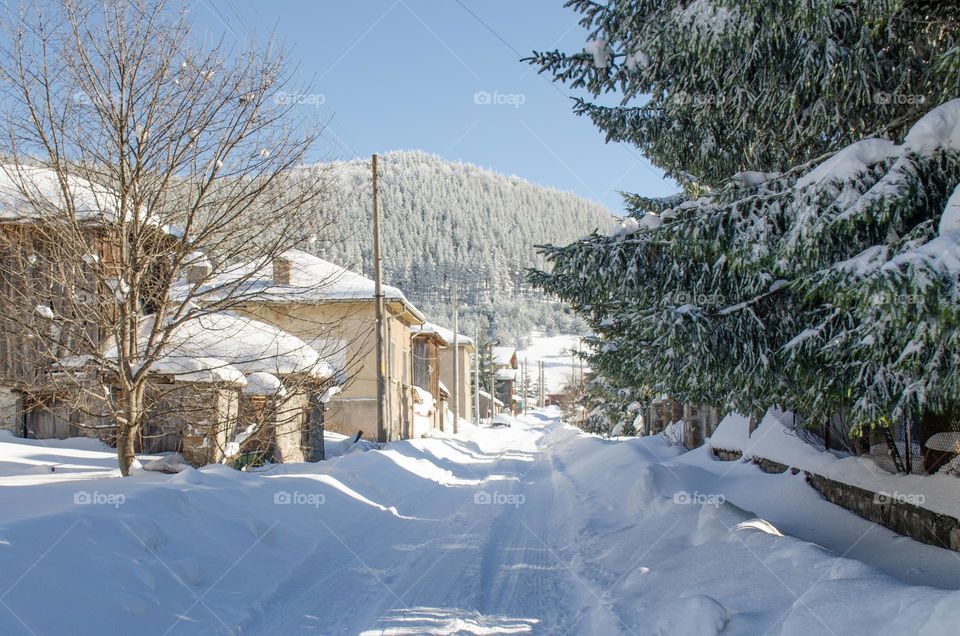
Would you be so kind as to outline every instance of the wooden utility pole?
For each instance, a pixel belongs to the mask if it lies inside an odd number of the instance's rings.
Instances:
[[[453,433],[457,434],[460,415],[460,392],[461,394],[460,379],[459,336],[458,313],[458,295],[455,291],[454,300],[454,334],[452,346],[454,347],[454,361],[453,378],[454,406]]]
[[[527,371],[527,360],[525,358],[521,368],[522,401],[521,413],[526,415],[527,409],[527,378],[528,380]]]
[[[545,408],[545,388],[544,384],[545,380],[544,364],[542,360],[539,363],[539,404],[540,408]]]
[[[382,442],[387,442],[386,419],[386,382],[383,327],[384,319],[384,299],[382,287],[382,268],[380,215],[378,191],[378,156],[374,153],[372,160],[373,212],[374,255],[375,305],[376,327],[377,403],[377,441]]]
[[[496,412],[496,395],[495,391],[496,385],[495,381],[496,373],[496,363],[493,357],[493,346],[491,343],[491,353],[490,386],[490,390],[491,400],[490,405],[491,421]]]

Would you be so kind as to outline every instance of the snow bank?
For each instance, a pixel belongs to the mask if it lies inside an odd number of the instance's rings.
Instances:
[[[45,444],[0,434],[0,589],[5,589],[0,633],[338,633],[361,633],[788,634],[951,634],[960,619],[960,592],[904,583],[905,578],[960,584],[960,561],[944,551],[903,539],[823,500],[797,475],[769,475],[744,464],[713,461],[706,447],[685,453],[657,436],[611,440],[585,434],[556,420],[556,408],[514,418],[511,428],[495,430],[466,426],[462,434],[391,443],[383,451],[363,452],[345,436],[327,436],[328,463],[271,465],[245,473],[216,465],[169,475],[147,471],[118,480],[114,452],[81,439]],[[883,572],[852,557],[884,562]]]
[[[712,436],[709,439],[709,444],[713,448],[731,451],[741,451],[746,444],[749,438],[749,419],[737,413],[731,413],[724,417],[718,425]]]
[[[690,597],[682,598],[669,606],[666,616],[661,617],[656,626],[656,636],[714,636],[720,633],[725,627],[727,623],[727,610],[714,599],[706,595],[696,595]]]
[[[868,456],[846,456],[818,450],[797,437],[791,426],[792,414],[771,409],[742,448],[745,457],[760,457],[820,475],[836,481],[875,492],[908,496],[923,507],[939,513],[960,518],[960,499],[957,494],[960,483],[956,477],[940,474],[926,476],[891,474],[882,469]]]

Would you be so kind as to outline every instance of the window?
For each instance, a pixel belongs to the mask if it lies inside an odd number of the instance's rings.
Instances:
[[[429,344],[424,338],[417,338],[413,344],[413,382],[415,385],[428,390],[430,386],[430,351]]]

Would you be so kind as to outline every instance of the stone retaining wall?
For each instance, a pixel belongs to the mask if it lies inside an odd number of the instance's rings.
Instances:
[[[738,450],[729,450],[717,448],[712,448],[713,455],[718,459],[722,461],[736,461],[742,459],[742,451]]]
[[[843,483],[814,473],[803,471],[808,484],[828,501],[846,509],[869,521],[882,525],[900,534],[924,543],[960,552],[960,520],[951,516],[937,513],[909,502],[895,494],[881,493]],[[781,474],[789,470],[796,475],[801,470],[761,457],[756,457],[752,460],[766,473]]]
[[[947,515],[940,514],[899,499],[895,494],[879,493],[839,482],[813,473],[805,472],[806,481],[826,499],[866,519],[921,542],[960,552],[960,520]]]
[[[781,474],[787,471],[790,467],[784,464],[760,457],[754,457],[753,460],[763,472],[774,474]],[[797,474],[798,470],[793,468],[793,474]]]

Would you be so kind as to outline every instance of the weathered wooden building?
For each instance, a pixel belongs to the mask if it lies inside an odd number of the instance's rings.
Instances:
[[[118,304],[130,296],[130,284],[117,264],[128,234],[119,229],[116,195],[106,188],[78,178],[61,179],[56,173],[39,167],[0,166],[0,284],[7,299],[0,309],[0,427],[22,436],[38,438],[92,436],[114,443],[116,415],[125,399],[116,377],[117,348],[112,338]],[[148,363],[145,423],[135,444],[139,452],[179,451],[194,465],[231,460],[248,452],[256,444],[259,459],[304,461],[317,458],[322,449],[322,409],[320,398],[332,382],[332,370],[301,340],[274,327],[232,314],[195,309],[192,317],[168,330],[169,339]],[[147,256],[137,282],[140,340],[145,344],[158,306],[167,299],[163,280],[170,277],[169,243],[178,240],[176,229],[144,221],[138,239]],[[145,358],[145,347],[135,357]]]
[[[444,399],[441,388],[441,352],[449,347],[450,343],[440,332],[437,326],[430,322],[412,328],[413,384],[429,393],[433,399],[434,406],[429,415],[417,417],[414,423],[413,437],[420,437],[430,429],[444,430]],[[429,418],[429,424],[423,421],[424,417]]]

